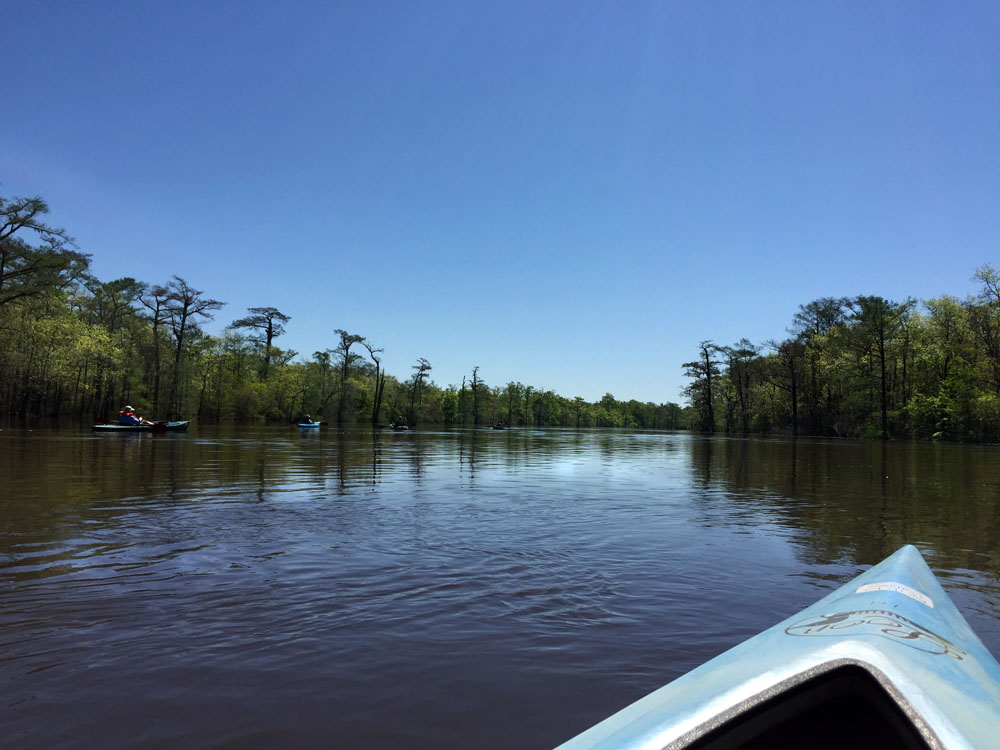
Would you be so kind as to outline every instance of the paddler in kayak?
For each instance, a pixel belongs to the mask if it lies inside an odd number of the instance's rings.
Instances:
[[[302,419],[300,423],[303,424],[312,424],[316,423],[314,421],[309,414],[305,414]]]
[[[132,406],[127,405],[119,412],[118,423],[124,425],[152,425],[152,422],[136,415]]]

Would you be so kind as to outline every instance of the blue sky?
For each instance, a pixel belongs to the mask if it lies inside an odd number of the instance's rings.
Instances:
[[[52,205],[51,223],[65,227],[94,258],[93,270],[103,281],[125,276],[162,284],[175,274],[227,305],[208,329],[216,333],[251,306],[274,306],[293,317],[278,344],[307,354],[335,346],[334,328],[343,328],[383,347],[388,371],[403,378],[419,356],[430,360],[438,384],[458,383],[476,365],[491,386],[517,380],[571,397],[681,401],[682,363],[695,357],[698,341],[780,338],[800,305],[821,296],[879,294],[894,299],[971,293],[973,271],[984,262],[1000,265],[1000,9],[995,2],[503,2],[220,2],[37,2],[5,6],[5,112],[0,121],[0,195],[42,195]]]

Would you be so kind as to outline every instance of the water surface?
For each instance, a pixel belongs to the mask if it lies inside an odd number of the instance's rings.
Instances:
[[[81,429],[0,430],[0,719],[11,746],[269,747],[278,745],[381,748],[550,747],[742,640],[801,609],[906,543],[916,543],[970,623],[994,654],[1000,653],[1000,448],[807,440],[705,438],[684,434],[549,430],[368,431],[193,428],[189,434],[104,435]]]

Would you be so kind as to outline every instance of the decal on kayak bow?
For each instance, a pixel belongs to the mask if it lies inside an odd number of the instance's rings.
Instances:
[[[933,609],[934,604],[932,599],[919,591],[907,585],[894,582],[880,582],[860,586],[856,589],[856,593],[866,593],[876,591],[891,591],[905,595]]]
[[[924,627],[894,612],[881,610],[862,610],[836,613],[807,618],[787,627],[785,633],[795,636],[827,636],[852,637],[870,635],[883,637],[931,654],[949,656],[961,662],[967,654],[944,638]]]

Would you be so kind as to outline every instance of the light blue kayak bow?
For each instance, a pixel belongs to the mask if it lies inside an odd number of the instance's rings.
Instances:
[[[844,750],[873,746],[949,748],[1000,748],[1000,667],[950,600],[914,546],[907,546],[812,606],[735,647],[617,713],[561,746],[561,750],[642,748],[653,749],[818,746],[825,740],[849,743]]]

